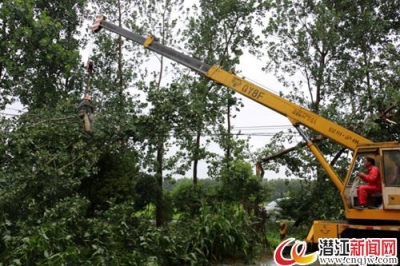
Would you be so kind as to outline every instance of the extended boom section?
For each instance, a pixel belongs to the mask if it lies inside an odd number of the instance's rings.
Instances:
[[[106,29],[139,44],[142,44],[146,48],[156,53],[171,59],[172,60],[192,69],[193,70],[199,73],[204,74],[210,69],[210,65],[207,64],[201,61],[186,55],[164,45],[158,43],[155,37],[151,35],[146,38],[140,35],[128,30],[118,26],[105,20],[105,17],[102,15],[98,15],[92,27],[93,32],[98,32],[102,28]]]
[[[294,125],[299,124],[303,125],[344,146],[352,150],[356,149],[357,145],[372,143],[371,141],[353,132],[293,103],[275,94],[240,77],[217,66],[211,66],[201,61],[191,57],[157,42],[156,38],[151,35],[146,38],[135,33],[106,21],[104,15],[98,15],[95,22],[92,27],[93,31],[97,32],[102,28],[106,29],[141,45],[148,49],[179,63],[207,77],[217,83],[225,86],[285,116],[289,118]]]

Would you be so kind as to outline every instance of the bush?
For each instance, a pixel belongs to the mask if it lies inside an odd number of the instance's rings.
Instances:
[[[202,201],[205,196],[205,193],[202,186],[200,184],[194,185],[190,179],[186,179],[188,180],[183,180],[179,182],[172,192],[172,199],[176,210],[185,214],[189,214],[192,217],[197,214],[198,214],[201,207]]]
[[[200,211],[200,216],[196,219],[191,221],[191,235],[191,239],[189,240],[188,253],[194,253],[196,258],[211,261],[221,261],[227,259],[242,259],[246,261],[252,260],[255,256],[259,242],[259,238],[257,234],[253,229],[248,215],[241,209],[226,205],[223,205],[213,211],[210,207],[203,206]]]

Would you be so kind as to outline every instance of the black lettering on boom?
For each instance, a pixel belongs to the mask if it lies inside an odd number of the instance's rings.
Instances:
[[[264,96],[264,92],[260,91],[257,89],[248,85],[244,85],[242,88],[242,92],[243,92],[247,95],[253,98],[258,99],[263,97]]]
[[[316,124],[317,122],[317,117],[316,117],[311,114],[304,111],[300,109],[295,109],[292,113],[300,118],[304,119],[302,120],[307,120],[309,122],[313,124]]]

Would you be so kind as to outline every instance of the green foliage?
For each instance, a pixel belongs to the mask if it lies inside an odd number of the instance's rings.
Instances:
[[[0,232],[3,237],[0,243],[0,261],[7,265],[168,265],[187,263],[195,265],[213,258],[226,256],[238,250],[243,254],[255,246],[248,243],[238,243],[247,236],[240,235],[248,224],[239,216],[231,226],[230,217],[237,217],[231,213],[218,221],[219,214],[214,214],[213,235],[217,235],[220,225],[227,228],[224,235],[233,234],[235,241],[230,240],[213,251],[216,255],[204,256],[205,251],[189,250],[194,225],[202,223],[189,223],[183,228],[172,222],[168,226],[155,228],[151,220],[134,212],[154,202],[166,221],[172,219],[173,212],[171,195],[162,191],[163,171],[168,170],[179,172],[186,170],[191,158],[180,161],[185,151],[166,159],[167,150],[174,144],[170,135],[172,130],[177,143],[183,147],[193,141],[192,132],[191,108],[195,109],[197,119],[209,113],[209,118],[196,120],[195,126],[222,121],[219,117],[220,97],[212,94],[208,100],[211,104],[205,108],[196,108],[203,105],[204,96],[209,89],[207,82],[200,82],[201,94],[195,100],[189,101],[193,88],[184,93],[188,83],[177,82],[164,86],[156,71],[149,74],[155,78],[147,85],[145,81],[148,77],[137,62],[145,62],[144,53],[134,52],[140,56],[125,60],[125,50],[131,50],[131,46],[106,34],[100,35],[95,42],[91,57],[95,65],[95,72],[91,79],[91,93],[96,109],[93,135],[81,132],[81,122],[77,116],[75,108],[84,89],[82,85],[86,82],[79,60],[78,48],[89,40],[77,38],[83,18],[81,14],[84,2],[62,1],[56,4],[43,1],[7,1],[0,6],[1,15],[0,68],[2,107],[15,95],[27,109],[26,113],[14,119],[1,121],[2,135],[0,149],[2,163],[0,175]],[[111,14],[107,17],[123,24],[133,22],[129,16],[130,0],[123,4],[93,1]],[[126,91],[135,83],[145,93],[150,105],[140,104]],[[164,25],[165,41],[174,33],[168,28],[177,22],[170,21],[166,13],[162,13]],[[198,199],[187,193],[194,203],[192,219],[198,220]],[[147,13],[143,8],[146,2],[137,10]],[[159,19],[152,18],[149,24]],[[149,9],[156,10],[153,4]]]
[[[94,265],[115,264],[134,265],[141,260],[133,250],[138,232],[139,221],[132,216],[132,209],[125,205],[117,205],[107,211],[102,219],[86,219],[85,215],[89,202],[78,196],[61,201],[51,209],[47,210],[36,225],[26,228],[22,221],[15,224],[8,220],[3,223],[6,251],[0,254],[1,261],[9,265]],[[16,230],[18,227],[23,230]]]
[[[312,180],[301,180],[299,183],[300,186],[288,186],[286,195],[290,198],[280,204],[283,216],[287,216],[296,221],[296,225],[306,225],[310,226],[314,220],[344,220],[343,211],[343,204],[339,193],[330,180],[324,177]]]
[[[381,111],[397,101],[399,92],[395,92],[390,88],[398,86],[398,63],[397,56],[393,51],[399,48],[392,45],[391,38],[398,33],[396,21],[388,18],[394,16],[390,9],[395,10],[400,6],[397,2],[376,1],[356,2],[340,1],[334,3],[330,1],[308,1],[301,3],[294,1],[273,1],[271,7],[272,15],[265,33],[269,35],[276,35],[280,37],[269,40],[268,53],[272,60],[271,64],[284,85],[290,88],[291,93],[288,97],[313,110],[356,131],[376,141],[389,140],[397,137],[387,124],[374,125],[374,121]],[[306,80],[290,78],[300,72],[305,73]],[[299,91],[308,92],[308,96],[301,95]]]
[[[1,4],[0,11],[2,15],[0,35],[0,49],[2,56],[0,67],[1,87],[8,96],[14,96],[25,105],[29,105],[29,109],[40,108],[54,108],[58,103],[79,90],[79,68],[77,68],[79,56],[78,48],[79,42],[73,37],[77,32],[81,21],[75,16],[82,10],[84,1],[77,1],[73,3],[68,1],[63,1],[56,5],[49,5],[47,1],[20,1],[8,0]],[[4,97],[3,101],[8,102],[10,98]]]
[[[268,202],[279,198],[286,198],[286,200],[279,202],[279,205],[282,209],[281,213],[283,217],[289,217],[296,222],[296,227],[301,225],[306,226],[310,226],[314,220],[340,220],[344,219],[343,214],[343,207],[339,192],[329,179],[324,175],[317,179],[275,179],[266,181],[265,184],[271,192],[271,196],[268,200]]]
[[[289,196],[289,191],[298,191],[302,190],[300,189],[302,181],[301,179],[278,178],[276,179],[264,180],[263,183],[267,188],[270,193],[270,198],[268,198],[268,202],[272,201],[279,198],[284,198]]]
[[[126,151],[123,154],[107,152],[102,153],[96,164],[97,172],[90,176],[82,179],[79,191],[87,198],[91,201],[91,206],[88,211],[92,216],[97,211],[101,212],[107,209],[112,202],[119,203],[132,200],[134,195],[134,180],[137,174],[136,158],[136,154],[132,152]]]
[[[196,253],[196,257],[219,261],[226,259],[232,258],[242,259],[247,262],[254,258],[257,248],[258,238],[257,234],[252,227],[250,219],[244,211],[233,206],[227,205],[222,205],[212,211],[211,207],[203,206],[198,220],[190,221],[193,225],[191,235],[191,239],[189,243],[189,253]]]
[[[155,191],[157,190],[157,186],[156,179],[152,176],[146,174],[140,173],[137,177],[135,181],[135,186],[134,188],[136,196],[135,197],[135,210],[142,210],[147,206],[152,203],[154,204],[155,200],[154,196],[156,192]]]
[[[21,221],[15,221],[6,219],[3,224],[5,244],[7,248],[1,255],[3,262],[12,265],[34,265],[41,262],[45,265],[51,265],[60,261],[64,261],[67,258],[74,258],[81,252],[74,242],[76,235],[76,230],[79,230],[79,225],[82,221],[81,219],[86,211],[86,201],[78,197],[66,199],[57,203],[53,208],[46,210],[41,219],[34,225]]]
[[[398,54],[399,46],[392,44],[392,37],[398,35],[397,22],[389,17],[394,18],[390,9],[398,9],[400,5],[396,2],[378,1],[353,2],[345,1],[279,1],[271,1],[271,14],[268,25],[264,30],[268,43],[267,51],[271,60],[265,70],[272,70],[287,89],[286,98],[321,115],[374,141],[383,141],[398,139],[398,127],[377,119],[380,112],[399,100],[399,92],[393,90],[393,86],[398,87]],[[290,134],[277,134],[271,143],[266,146],[265,152],[268,156],[285,148],[280,143],[290,143],[295,149],[271,162],[265,168],[277,171],[281,165],[286,165],[286,174],[302,178],[301,187],[291,191],[287,195],[292,199],[283,208],[300,222],[310,223],[313,219],[343,219],[342,203],[338,192],[305,146],[301,145],[295,147],[297,140]],[[332,165],[339,175],[344,177],[348,169],[348,153],[343,153],[342,147],[329,140],[315,143],[327,158],[335,158]],[[306,133],[310,139],[318,139],[318,135],[310,129]],[[298,78],[301,72],[304,78]],[[397,113],[392,118],[397,119]]]
[[[198,214],[203,201],[205,197],[205,191],[201,184],[194,184],[190,179],[186,179],[180,181],[176,186],[172,192],[172,197],[174,206],[178,211],[183,213],[188,214],[193,217],[193,216]]]
[[[222,185],[220,188],[221,199],[226,200],[229,202],[250,202],[256,205],[266,200],[266,194],[264,188],[261,183],[261,179],[258,177],[253,175],[253,171],[251,165],[247,163],[240,161],[236,161],[231,164],[229,168],[222,168],[221,177],[221,181]]]
[[[85,140],[79,131],[78,118],[74,116],[65,116],[65,112],[56,112],[50,115],[46,112],[38,112],[22,115],[19,120],[14,122],[10,121],[3,135],[7,141],[4,143],[8,152],[3,156],[2,178],[1,182],[4,184],[0,198],[0,205],[2,210],[13,219],[25,219],[29,217],[34,221],[42,214],[45,208],[50,207],[58,200],[73,195],[79,185],[80,179],[94,171],[90,164],[95,162],[97,155],[95,150],[90,150],[90,145],[86,145]]]
[[[170,192],[163,191],[163,204],[162,202],[163,214],[164,220],[167,222],[171,222],[173,219],[174,213],[175,213],[173,201],[173,198]]]
[[[182,232],[174,228],[174,226],[171,226],[171,229],[162,228],[150,227],[145,231],[139,239],[140,243],[140,253],[146,258],[143,265],[181,265],[186,259],[185,249],[187,238]]]
[[[263,12],[264,5],[257,5],[257,1],[245,1],[231,0],[217,1],[200,1],[198,5],[193,5],[193,10],[200,14],[191,18],[188,30],[188,34],[192,37],[189,40],[189,47],[193,49],[196,55],[206,56],[205,61],[211,64],[218,64],[229,70],[238,60],[243,53],[244,48],[248,48],[254,51],[261,45],[260,39],[254,31],[251,23],[262,23],[262,20],[257,20],[259,14],[257,12]],[[205,45],[213,42],[213,46]]]

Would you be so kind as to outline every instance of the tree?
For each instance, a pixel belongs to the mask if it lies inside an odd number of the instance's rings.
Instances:
[[[7,100],[16,95],[29,111],[20,116],[3,122],[2,153],[0,206],[2,213],[0,219],[2,235],[6,236],[0,255],[1,261],[10,264],[19,260],[23,264],[36,263],[41,264],[51,254],[56,254],[54,260],[66,257],[70,259],[80,252],[80,244],[74,241],[75,236],[82,239],[84,235],[80,229],[95,228],[99,223],[86,220],[87,210],[99,203],[101,211],[115,208],[105,204],[115,199],[116,204],[122,205],[130,199],[126,192],[130,187],[130,180],[136,169],[135,152],[128,153],[126,149],[119,149],[120,155],[114,148],[129,147],[121,144],[118,131],[113,123],[107,123],[107,114],[102,112],[96,118],[97,130],[93,136],[82,132],[80,122],[76,112],[76,106],[83,91],[84,73],[79,60],[79,43],[77,36],[82,17],[78,17],[83,4],[79,2],[54,5],[48,2],[34,1],[9,1],[0,7],[8,19],[12,15],[14,19],[2,21],[2,33],[10,33],[6,46],[11,57],[2,59],[2,80]],[[95,197],[82,189],[82,184],[87,184],[96,179],[100,182],[90,188],[99,188]],[[58,247],[76,246],[66,255]],[[63,240],[56,244],[49,240],[47,233],[53,239]],[[108,106],[101,106],[100,111],[113,109]],[[107,155],[111,155],[105,164],[101,162]],[[107,92],[102,86],[98,91]],[[71,224],[80,224],[79,229]],[[71,207],[65,212],[65,206]]]
[[[180,69],[173,64],[164,69],[164,60],[156,70],[142,68],[142,63],[151,59],[149,53],[107,33],[97,35],[91,46],[87,35],[82,32],[83,6],[104,10],[110,20],[137,30],[142,33],[158,27],[158,16],[146,21],[160,5],[163,24],[160,33],[162,42],[173,44],[176,38],[170,37],[180,31],[172,14],[172,4],[180,8],[181,1],[160,3],[152,1],[133,3],[138,1],[78,2],[9,1],[0,4],[1,20],[1,33],[0,50],[6,54],[0,56],[1,90],[1,108],[17,96],[25,106],[27,112],[8,119],[1,119],[0,157],[2,163],[0,167],[0,261],[5,264],[37,265],[87,264],[100,265],[152,264],[156,261],[162,264],[191,264],[201,262],[207,263],[213,256],[221,258],[237,252],[252,256],[256,245],[256,237],[250,225],[250,219],[233,206],[219,210],[207,221],[208,210],[204,209],[192,224],[170,223],[168,227],[156,227],[136,210],[151,202],[157,205],[157,225],[162,225],[172,212],[170,195],[162,190],[165,178],[186,169],[188,162],[180,157],[187,152],[184,148],[176,154],[168,155],[168,148],[194,139],[188,137],[192,128],[191,112],[184,113],[197,104],[201,105],[202,96],[190,102],[192,90],[188,77],[163,80],[166,69],[178,74]],[[95,66],[88,89],[96,108],[92,133],[84,132],[76,110],[88,81],[78,52],[79,48],[88,46],[91,52],[89,56]],[[206,111],[220,111],[220,93],[211,96]],[[213,241],[200,243],[205,228],[220,245],[210,252]],[[230,151],[234,158],[241,158],[242,145]],[[137,89],[148,101],[148,105],[138,102]],[[219,114],[213,114],[208,121],[218,122]],[[223,225],[226,229],[221,237],[215,234]],[[252,180],[249,192],[259,187]],[[194,199],[193,214],[197,212],[198,204]],[[202,80],[203,88],[208,89],[208,81]],[[235,234],[233,238],[224,237]]]
[[[236,161],[231,164],[229,168],[221,168],[220,178],[222,184],[220,193],[221,195],[221,199],[227,202],[232,203],[238,202],[242,204],[243,208],[250,214],[254,211],[257,215],[258,208],[260,204],[266,200],[267,194],[262,185],[260,178],[252,174],[252,168],[250,164],[240,161]]]
[[[381,111],[399,98],[398,92],[392,91],[392,86],[398,86],[398,67],[394,63],[392,53],[396,49],[391,42],[395,37],[397,21],[389,9],[398,9],[398,3],[378,1],[352,1],[348,7],[345,1],[305,1],[274,1],[271,5],[271,15],[264,31],[267,42],[267,50],[271,61],[265,69],[272,70],[291,92],[286,97],[292,101],[334,121],[339,124],[375,141],[395,139],[397,133],[393,132],[387,124],[375,124],[376,119]],[[318,190],[326,177],[320,167],[304,148],[299,147],[289,156],[282,156],[278,161],[286,165],[297,177],[316,177],[317,181],[312,194],[319,195]],[[346,170],[343,165],[348,165],[348,154],[342,148],[330,141],[322,141],[318,146],[343,177]],[[288,141],[292,144],[293,136],[287,138],[277,135],[271,146],[278,142]],[[306,132],[310,139],[319,138],[311,130]],[[331,214],[336,217],[337,212],[326,212]],[[331,193],[327,193],[326,197],[331,197]]]
[[[163,180],[165,177],[165,172],[169,170],[173,171],[180,166],[176,167],[175,166],[179,159],[179,154],[166,158],[170,146],[173,141],[170,136],[170,132],[179,124],[178,117],[176,114],[178,106],[175,102],[181,97],[175,93],[179,92],[181,87],[173,80],[170,84],[165,79],[165,73],[170,67],[162,56],[156,69],[145,70],[141,75],[142,81],[137,84],[139,89],[145,93],[149,106],[147,117],[143,121],[147,132],[146,139],[144,143],[146,148],[143,162],[148,168],[149,172],[155,176],[157,181],[157,189],[155,194],[156,214],[156,223],[158,227],[164,225],[163,200]],[[173,42],[172,37],[175,32],[176,23],[178,18],[173,17],[173,11],[181,8],[184,1],[166,1],[162,3],[149,3],[143,2],[138,9],[138,14],[142,16],[134,21],[135,28],[145,28],[157,36],[160,43],[165,44]]]
[[[81,150],[74,145],[83,141],[72,129],[76,129],[74,97],[79,90],[78,85],[81,78],[78,65],[78,41],[73,37],[77,32],[77,26],[81,24],[81,20],[75,15],[83,8],[84,2],[65,3],[65,7],[69,7],[67,12],[60,12],[61,8],[54,6],[50,6],[44,1],[5,1],[0,7],[4,19],[1,20],[2,36],[1,49],[5,52],[1,59],[0,69],[3,104],[9,103],[14,95],[26,106],[28,111],[19,117],[5,121],[3,144],[7,151],[4,155],[4,165],[1,170],[10,193],[5,193],[2,203],[4,208],[11,212],[5,214],[15,218],[19,216],[15,212],[15,203],[25,210],[19,214],[23,216],[30,213],[34,220],[46,206],[54,204],[58,196],[63,197],[75,189],[76,181],[72,178],[74,174],[81,176],[76,171],[81,171],[74,168],[68,173],[65,168],[80,165],[82,157],[76,152]],[[71,26],[63,27],[64,21],[69,21]],[[28,211],[30,207],[38,209]],[[28,204],[33,200],[35,204]],[[16,196],[19,200],[14,202]]]
[[[275,35],[279,38],[270,38],[268,44],[268,52],[272,61],[270,67],[275,70],[277,74],[285,85],[294,88],[291,99],[320,114],[336,121],[340,124],[364,135],[372,133],[373,127],[372,118],[385,108],[379,107],[375,99],[381,94],[388,96],[391,86],[383,86],[381,81],[386,80],[381,70],[383,66],[389,65],[388,61],[392,61],[393,57],[376,61],[374,54],[382,55],[386,53],[394,23],[386,23],[389,13],[385,12],[390,4],[377,3],[372,1],[362,2],[353,2],[350,9],[343,9],[341,2],[332,3],[328,1],[310,1],[302,3],[298,1],[276,1],[272,7],[272,15],[269,21],[269,25],[264,32],[269,35]],[[302,94],[294,94],[300,90],[308,92],[308,96],[303,98]],[[370,138],[377,138],[383,136],[371,134]],[[300,78],[290,79],[286,77],[295,75]],[[397,4],[392,3],[391,8],[396,8]],[[363,41],[359,42],[362,34]],[[398,98],[392,93],[391,97]]]
[[[246,46],[253,53],[261,44],[253,29],[252,24],[264,7],[255,1],[243,1],[229,0],[227,1],[200,1],[199,5],[193,5],[194,14],[190,18],[189,26],[184,35],[187,39],[187,46],[197,58],[201,58],[209,64],[219,65],[225,69],[231,69],[233,72]],[[195,88],[193,95],[194,99],[192,104],[194,112],[192,116],[194,120],[192,128],[196,135],[194,145],[189,146],[193,161],[193,181],[197,184],[197,166],[199,161],[204,159],[211,161],[215,155],[204,152],[201,147],[201,136],[210,132],[209,127],[215,126],[212,131],[223,136],[211,139],[217,142],[224,151],[226,159],[224,163],[225,167],[229,167],[229,161],[234,159],[231,153],[234,145],[231,141],[231,121],[233,108],[239,111],[241,103],[229,89],[221,89],[219,85],[201,78],[190,84]],[[223,130],[227,124],[227,131]]]
[[[93,62],[94,70],[90,77],[90,87],[86,88],[91,97],[96,109],[93,125],[93,133],[90,137],[91,141],[97,145],[99,154],[98,160],[94,166],[97,171],[81,180],[80,192],[90,200],[90,206],[88,214],[102,213],[115,205],[133,201],[135,180],[140,176],[140,152],[135,148],[135,144],[143,139],[138,130],[142,121],[140,117],[144,104],[138,103],[138,96],[131,94],[130,89],[136,77],[135,71],[138,67],[137,63],[139,59],[132,58],[126,53],[133,49],[131,43],[123,41],[122,37],[116,37],[107,32],[102,32],[96,35],[86,27],[85,37],[89,43],[88,60]],[[96,1],[92,2],[107,13],[109,19],[115,19],[120,26],[130,22],[130,13],[126,13],[131,8],[131,2],[112,1],[107,3]],[[93,17],[98,14],[92,14]]]
[[[172,197],[175,207],[179,213],[186,214],[192,217],[194,217],[199,214],[200,209],[205,198],[205,190],[201,184],[194,185],[192,181],[188,179],[184,179],[179,182],[172,192]]]
[[[0,69],[0,79],[2,91],[2,108],[15,96],[21,103],[31,110],[39,108],[55,108],[60,101],[65,101],[68,95],[75,94],[80,90],[79,73],[77,66],[79,58],[78,41],[74,36],[78,33],[78,27],[82,22],[77,15],[82,11],[85,1],[70,2],[64,1],[63,7],[50,4],[46,1],[20,1],[6,0],[0,7],[2,15],[0,36],[2,40],[0,47],[2,54]]]

